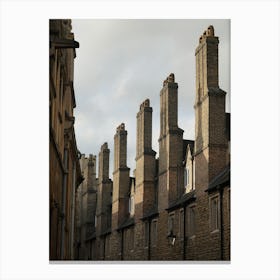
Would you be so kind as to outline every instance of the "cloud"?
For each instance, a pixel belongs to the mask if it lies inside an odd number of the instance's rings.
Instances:
[[[75,128],[78,146],[81,152],[87,154],[92,153],[98,155],[101,145],[107,141],[111,152],[111,158],[110,173],[112,173],[113,149],[113,139],[116,128],[120,123],[125,122],[128,133],[128,165],[131,169],[131,175],[135,165],[136,135],[136,115],[142,102],[148,97],[153,108],[153,149],[158,152],[159,122],[159,95],[163,81],[171,72],[175,73],[175,78],[179,85],[178,94],[178,122],[180,127],[185,130],[184,137],[190,139],[194,139],[194,111],[193,107],[195,92],[195,49],[198,43],[198,38],[210,24],[214,25],[216,34],[220,39],[220,84],[230,97],[229,86],[230,81],[229,70],[229,47],[230,43],[229,20],[73,20],[72,24],[75,38],[80,44],[75,61],[75,78],[74,83],[77,106],[75,110],[76,122]]]

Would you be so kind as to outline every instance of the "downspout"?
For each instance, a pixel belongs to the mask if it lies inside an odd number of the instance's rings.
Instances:
[[[148,220],[148,227],[149,225],[148,232],[148,260],[152,259],[151,258],[151,220]]]
[[[66,189],[68,170],[67,171],[68,159],[68,150],[66,149],[64,149],[64,169],[65,169],[63,177],[62,196],[62,209],[61,216],[62,220],[61,227],[61,242],[60,255],[60,259],[64,259],[64,235],[65,221],[66,199]]]
[[[78,241],[77,248],[77,260],[81,259],[80,258],[80,244]]]
[[[105,252],[106,246],[106,235],[104,235],[104,240],[103,244],[104,242],[103,247],[103,260],[105,260],[105,254],[106,250]]]
[[[124,242],[124,233],[122,228],[121,230],[121,260],[123,260],[123,255],[124,251],[123,253],[124,249],[123,246],[124,246],[123,242],[124,244],[123,240]]]
[[[93,259],[92,256],[92,242],[94,241],[90,240],[89,239],[90,245],[89,259],[92,260]]]
[[[220,229],[220,255],[222,261],[224,258],[223,249],[224,245],[223,232],[223,188],[220,188],[219,193],[220,191],[220,224],[221,222]]]
[[[186,207],[184,204],[184,217],[183,222],[184,220],[183,233],[183,260],[186,260],[186,247],[187,243],[186,230]]]
[[[192,156],[192,183],[191,181],[192,186],[192,190],[194,190],[195,186],[195,165],[194,156]]]

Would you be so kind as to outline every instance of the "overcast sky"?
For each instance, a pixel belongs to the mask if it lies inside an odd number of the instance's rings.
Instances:
[[[80,44],[80,48],[76,50],[77,56],[74,63],[74,87],[77,106],[74,113],[76,118],[75,126],[77,145],[81,153],[98,155],[101,146],[104,142],[108,142],[110,152],[110,177],[112,177],[113,167],[113,139],[117,126],[124,121],[128,135],[128,166],[131,170],[131,175],[135,165],[136,135],[136,116],[140,105],[146,98],[150,98],[150,105],[153,109],[153,149],[158,153],[160,92],[163,80],[171,73],[175,73],[175,80],[178,84],[178,126],[184,130],[184,139],[194,139],[194,111],[193,107],[195,95],[195,51],[200,36],[209,25],[213,25],[215,29],[215,35],[219,37],[219,87],[227,92],[226,112],[230,112],[230,20],[86,20],[72,20],[72,29],[76,39]]]

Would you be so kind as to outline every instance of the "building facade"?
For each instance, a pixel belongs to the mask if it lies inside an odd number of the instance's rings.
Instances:
[[[50,129],[49,134],[49,208],[50,212],[49,237],[49,256],[50,260],[69,260],[75,258],[74,251],[74,242],[75,230],[74,226],[75,218],[75,197],[76,189],[81,182],[82,178],[75,135],[74,124],[75,119],[73,114],[73,110],[76,105],[73,84],[73,72],[75,53],[75,49],[80,45],[74,40],[74,36],[71,32],[71,20],[50,20],[49,49],[49,89],[50,93],[49,98],[49,125]]]
[[[218,65],[218,39],[215,35],[213,26],[209,26],[200,38],[195,52],[196,64],[196,95],[194,107],[195,113],[195,140],[183,139],[183,130],[178,127],[178,85],[172,72],[164,81],[160,94],[160,120],[159,153],[156,159],[156,153],[152,148],[152,114],[153,110],[148,99],[141,104],[137,114],[136,167],[133,177],[130,177],[130,169],[127,165],[127,133],[124,122],[118,126],[114,138],[114,159],[113,182],[109,180],[109,150],[106,143],[102,146],[100,151],[96,210],[96,232],[93,237],[94,243],[91,260],[230,260],[230,114],[225,112],[225,92],[219,88]]]

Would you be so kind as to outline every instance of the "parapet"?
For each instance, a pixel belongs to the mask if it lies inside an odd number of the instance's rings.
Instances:
[[[215,35],[214,31],[214,27],[211,25],[202,33],[204,34],[200,36],[199,43],[201,43],[204,38],[209,37],[214,37]]]
[[[163,85],[164,86],[169,83],[175,83],[175,77],[174,73],[170,73],[168,77],[164,80]]]

